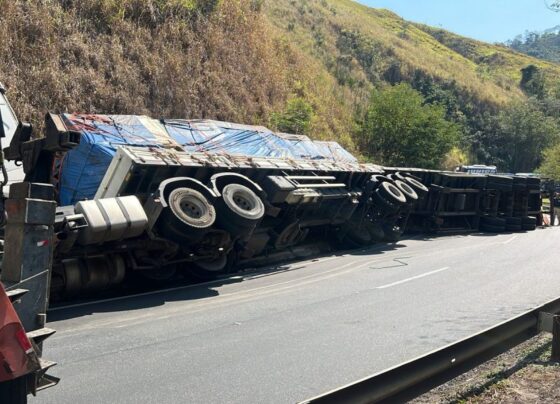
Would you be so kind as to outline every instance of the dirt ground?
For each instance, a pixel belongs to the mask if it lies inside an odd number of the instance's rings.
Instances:
[[[470,404],[489,403],[560,403],[560,364],[550,361],[551,347],[551,335],[543,333],[536,337],[460,376],[412,401],[413,404],[442,403]]]

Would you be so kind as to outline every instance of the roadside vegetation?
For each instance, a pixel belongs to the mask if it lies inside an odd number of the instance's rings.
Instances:
[[[550,360],[551,350],[551,336],[544,333],[533,338],[456,378],[411,401],[412,404],[436,403],[457,404],[513,403],[557,403],[560,399],[560,364]]]
[[[55,111],[147,114],[157,117],[209,118],[270,126],[277,130],[307,135],[316,139],[334,139],[364,159],[381,164],[452,168],[455,164],[474,163],[496,164],[506,172],[549,170],[559,140],[560,98],[560,65],[531,57],[500,45],[492,45],[464,38],[446,31],[408,22],[388,11],[371,9],[349,0],[120,0],[0,0],[0,80],[6,84],[19,115],[40,127],[45,111]]]

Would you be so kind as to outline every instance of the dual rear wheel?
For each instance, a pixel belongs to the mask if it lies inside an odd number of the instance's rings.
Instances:
[[[224,231],[230,234],[232,240],[248,236],[255,228],[265,214],[265,206],[260,197],[251,189],[238,183],[231,183],[223,187],[220,198],[215,201],[215,205],[201,192],[192,188],[182,187],[174,189],[168,196],[168,206],[162,213],[158,228],[162,235],[180,245],[190,245],[203,242],[206,236],[213,231]],[[215,277],[227,270],[228,262],[227,251],[232,246],[223,246],[216,250],[216,258],[194,261],[190,266],[191,271],[195,276],[206,279]]]

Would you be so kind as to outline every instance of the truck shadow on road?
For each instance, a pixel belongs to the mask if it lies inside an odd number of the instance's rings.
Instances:
[[[238,284],[256,279],[278,275],[282,273],[293,272],[304,269],[309,265],[339,257],[350,256],[369,256],[376,257],[407,247],[402,243],[383,243],[367,248],[348,250],[335,251],[311,258],[308,257],[259,268],[247,268],[238,273],[232,274],[228,277],[204,283],[193,283],[192,280],[185,279],[158,285],[145,285],[138,287],[138,285],[106,293],[105,295],[74,301],[62,302],[50,307],[48,314],[48,322],[54,322],[104,313],[128,312],[132,311],[158,307],[171,302],[202,300],[220,296],[219,288],[223,286]]]

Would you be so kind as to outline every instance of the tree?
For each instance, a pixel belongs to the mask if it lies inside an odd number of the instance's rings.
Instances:
[[[402,83],[373,93],[362,126],[361,134],[362,150],[367,155],[386,165],[401,166],[412,166],[428,168],[439,168],[446,155],[457,144],[460,134],[458,125],[445,119],[446,108],[438,104],[427,105],[422,95],[407,84]]]
[[[539,173],[547,177],[551,178],[555,180],[560,181],[560,143],[544,151],[543,162],[541,166],[538,170]]]
[[[545,0],[545,5],[546,3],[547,7],[553,11],[558,12],[560,11],[560,0]]]
[[[529,65],[521,70],[522,76],[520,86],[526,94],[537,97],[542,99],[546,94],[545,84],[545,80],[544,75],[538,67],[534,65]]]
[[[497,120],[497,126],[493,144],[489,150],[493,160],[489,162],[496,164],[503,170],[511,172],[533,172],[541,163],[544,150],[560,141],[560,129],[556,120],[547,116],[532,102],[520,102],[513,104],[499,114]]]

